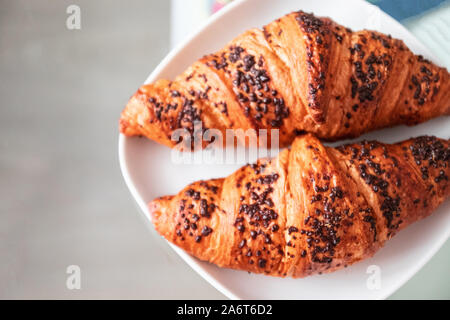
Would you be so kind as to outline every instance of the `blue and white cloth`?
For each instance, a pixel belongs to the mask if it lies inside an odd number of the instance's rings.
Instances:
[[[367,0],[371,3],[377,6],[382,10],[400,22],[421,41],[424,45],[428,47],[433,54],[442,61],[450,71],[450,0]]]

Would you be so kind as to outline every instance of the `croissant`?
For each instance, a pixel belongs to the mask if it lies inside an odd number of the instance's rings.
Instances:
[[[450,141],[428,136],[418,137],[395,144],[388,144],[372,141],[344,145],[336,148],[326,147],[314,136],[307,134],[295,139],[291,148],[282,150],[276,158],[260,160],[254,164],[245,166],[226,178],[194,182],[174,196],[164,196],[149,203],[149,211],[156,230],[168,240],[198,258],[223,267],[276,276],[303,277],[324,272],[331,272],[347,266],[371,256],[399,231],[414,222],[426,217],[450,195],[449,181],[450,169]]]
[[[319,18],[301,11],[283,16],[260,29],[252,29],[240,35],[218,52],[205,56],[193,64],[173,81],[161,80],[141,86],[131,98],[120,117],[120,131],[127,136],[142,135],[173,148],[179,141],[172,136],[175,130],[181,129],[193,135],[196,121],[201,122],[203,130],[214,128],[224,133],[227,128],[259,131],[264,128],[269,131],[267,141],[270,146],[272,129],[278,129],[279,143],[281,147],[290,145],[295,137],[306,132],[313,133],[319,138],[330,141],[358,136],[370,130],[402,124],[413,125],[441,115],[450,115],[450,76],[445,68],[441,68],[420,56],[414,55],[401,41],[378,32],[365,30],[354,32],[326,18]]]

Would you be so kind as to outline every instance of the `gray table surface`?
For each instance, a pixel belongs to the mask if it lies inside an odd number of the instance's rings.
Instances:
[[[0,0],[0,298],[53,298],[216,299],[226,298],[194,272],[170,250],[164,241],[146,227],[121,177],[117,154],[117,122],[119,114],[131,94],[169,50],[169,1],[155,1],[77,0],[81,10],[81,30],[67,30],[66,25],[66,9],[73,1],[38,0],[34,1]],[[450,298],[450,242],[448,241],[438,254],[412,279],[390,298],[396,299],[407,298]],[[70,265],[79,265],[81,269],[81,290],[66,289],[66,268]]]

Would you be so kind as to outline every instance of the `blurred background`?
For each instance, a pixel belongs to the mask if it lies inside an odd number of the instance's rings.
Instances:
[[[118,133],[117,123],[120,112],[130,96],[169,51],[212,13],[228,1],[188,0],[95,0],[60,1],[48,0],[0,0],[0,298],[16,299],[31,298],[48,299],[110,298],[141,299],[220,299],[226,298],[188,267],[143,220],[121,176],[117,155]],[[450,37],[434,29],[450,28],[450,1],[375,1],[373,2],[399,20],[421,40],[450,68]],[[448,241],[425,267],[390,298],[395,299],[421,298],[450,299],[450,242]],[[68,265],[80,265],[82,278],[81,290],[68,290],[66,286]],[[65,10],[74,3],[81,9],[81,29],[69,30],[65,24],[69,15]]]

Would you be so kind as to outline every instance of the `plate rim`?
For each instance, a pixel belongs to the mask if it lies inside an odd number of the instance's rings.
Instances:
[[[212,15],[180,43],[172,49],[170,51],[144,81],[144,84],[152,82],[171,61],[178,54],[214,22],[231,11],[236,9],[249,0],[236,0]],[[435,246],[420,258],[405,276],[400,277],[385,290],[380,290],[380,294],[376,295],[374,299],[380,300],[387,298],[398,290],[402,286],[408,282],[417,272],[421,270],[442,247],[450,236],[450,228],[442,235]],[[148,210],[147,205],[142,198],[132,180],[127,163],[125,151],[128,138],[120,132],[118,142],[118,149],[119,163],[122,175],[129,190],[140,209],[140,213],[145,217],[147,222],[153,226]],[[245,299],[226,287],[214,277],[199,264],[200,261],[172,243],[165,239],[171,248],[196,272],[211,285],[220,292],[230,299],[235,300]],[[443,65],[439,59],[415,36],[403,25],[378,7],[364,0],[352,0],[362,3],[366,6],[378,11],[378,14],[382,15],[384,19],[392,20],[390,22],[395,24],[411,37],[415,40],[415,44],[433,60]]]

